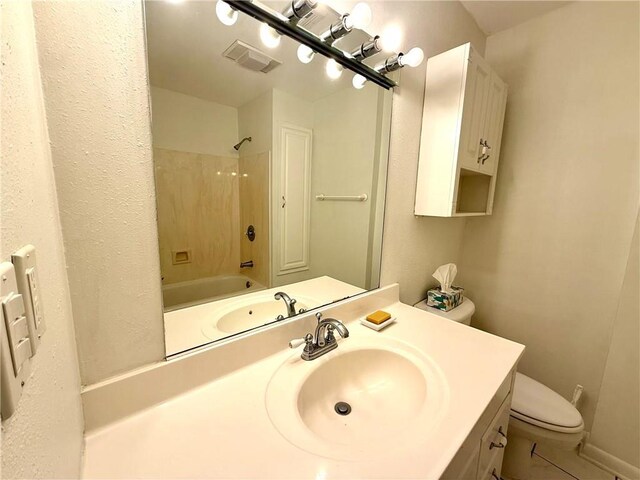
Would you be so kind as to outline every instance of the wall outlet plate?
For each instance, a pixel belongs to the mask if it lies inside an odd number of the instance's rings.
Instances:
[[[12,261],[15,269],[18,288],[24,299],[25,309],[31,342],[32,354],[34,356],[46,329],[43,313],[42,298],[37,272],[35,247],[32,245],[28,245],[15,252],[12,256]]]
[[[22,393],[24,385],[29,376],[31,367],[29,358],[31,350],[30,339],[25,337],[28,331],[23,325],[24,315],[19,321],[5,316],[5,312],[16,312],[20,309],[20,314],[24,314],[24,306],[19,305],[20,301],[14,267],[10,262],[2,262],[0,266],[0,328],[1,332],[0,343],[0,408],[2,419],[5,420],[11,416],[15,410]],[[13,339],[8,335],[11,327],[12,335]]]

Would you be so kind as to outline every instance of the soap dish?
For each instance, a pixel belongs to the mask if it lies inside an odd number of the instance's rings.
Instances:
[[[387,320],[381,323],[376,325],[376,324],[369,321],[364,318],[360,318],[360,323],[365,326],[374,330],[379,331],[383,329],[396,321],[396,317],[392,317]]]

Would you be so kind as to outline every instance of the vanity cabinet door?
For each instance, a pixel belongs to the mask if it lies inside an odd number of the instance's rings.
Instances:
[[[506,444],[511,402],[512,395],[509,395],[505,400],[500,408],[493,421],[483,436],[481,441],[478,468],[478,480],[488,480],[494,478],[494,475],[500,477],[504,448]]]

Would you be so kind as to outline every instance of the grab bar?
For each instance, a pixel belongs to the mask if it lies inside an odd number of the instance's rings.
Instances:
[[[315,196],[316,200],[321,201],[356,201],[363,202],[368,199],[368,195],[364,194],[352,196],[338,196],[319,194]]]

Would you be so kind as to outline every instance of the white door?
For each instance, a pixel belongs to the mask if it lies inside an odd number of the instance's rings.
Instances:
[[[485,153],[481,160],[481,171],[491,175],[495,174],[496,167],[499,154],[505,110],[507,88],[505,83],[494,73],[492,73],[490,79],[486,112],[486,118],[483,138],[486,143]]]
[[[312,130],[292,125],[282,125],[280,129],[280,173],[279,232],[279,262],[278,275],[293,273],[309,269],[310,195],[311,174]]]
[[[482,169],[478,160],[482,149],[480,142],[485,140],[483,136],[491,73],[491,69],[485,61],[476,53],[474,49],[470,48],[465,86],[459,149],[459,163],[462,168],[477,171]]]

